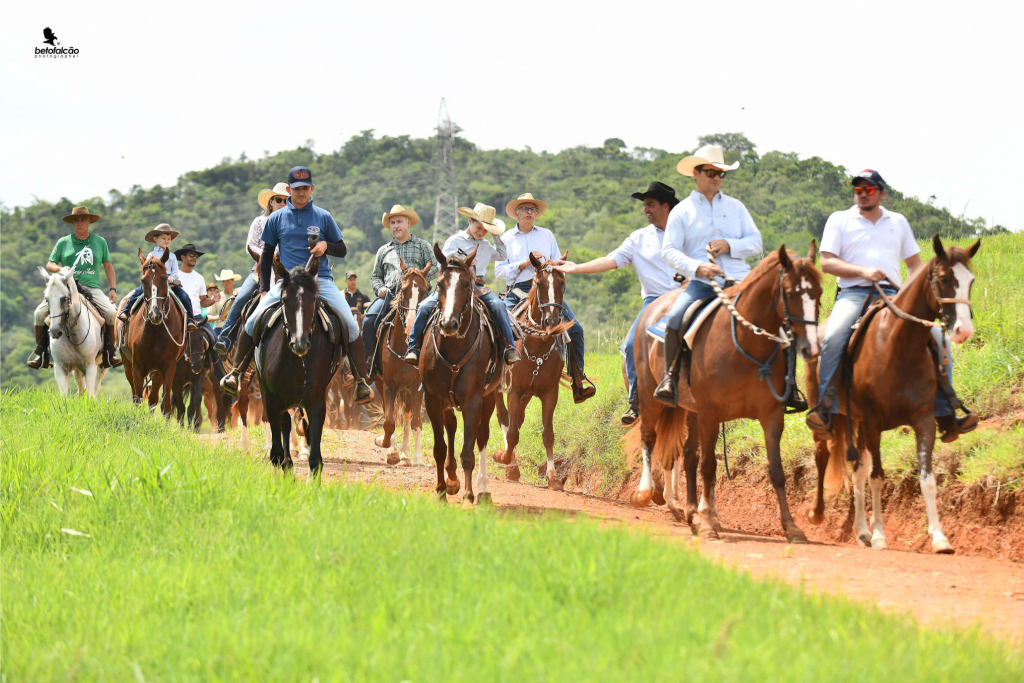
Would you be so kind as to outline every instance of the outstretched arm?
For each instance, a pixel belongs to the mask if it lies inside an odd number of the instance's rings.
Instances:
[[[578,264],[568,261],[560,266],[556,266],[557,269],[565,273],[588,274],[605,272],[613,269],[617,269],[618,265],[612,257],[604,256],[582,264]]]

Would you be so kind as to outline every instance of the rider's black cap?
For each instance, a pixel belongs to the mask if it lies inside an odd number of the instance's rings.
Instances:
[[[881,189],[886,190],[886,184],[884,180],[878,172],[872,169],[866,169],[852,177],[852,184],[855,185],[860,181],[864,181]]]
[[[296,166],[289,172],[287,181],[290,188],[305,187],[313,187],[311,172],[307,167],[301,166]]]

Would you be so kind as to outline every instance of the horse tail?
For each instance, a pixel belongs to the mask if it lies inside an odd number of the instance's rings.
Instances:
[[[846,475],[847,441],[845,420],[849,419],[845,415],[837,414],[833,416],[833,429],[834,437],[828,440],[829,454],[824,480],[824,488],[830,494],[835,494],[842,490],[846,484],[847,479]]]
[[[652,465],[659,464],[666,470],[672,469],[676,458],[682,453],[688,434],[687,411],[681,408],[664,408],[657,419],[655,431],[657,436],[652,455]],[[642,417],[639,417],[623,438],[624,442],[624,450],[626,454],[634,458],[641,453],[642,441]]]

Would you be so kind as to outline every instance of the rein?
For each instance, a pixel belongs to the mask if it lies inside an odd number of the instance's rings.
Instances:
[[[934,267],[930,267],[928,274],[929,282],[932,293],[940,309],[937,316],[941,318],[941,322],[922,319],[905,312],[898,308],[882,289],[878,282],[873,282],[873,287],[888,309],[898,318],[905,321],[920,324],[926,327],[942,327],[948,334],[949,328],[949,317],[941,309],[941,305],[962,303],[967,305],[973,317],[973,309],[970,299],[941,297],[936,280]]]
[[[77,342],[74,341],[73,335],[74,329],[78,322],[85,307],[81,293],[76,292],[78,303],[78,312],[71,315],[71,292],[69,287],[69,294],[68,309],[62,311],[55,317],[61,317],[65,320],[62,324],[62,330],[67,340],[75,347],[79,346],[85,342],[91,332],[92,320],[91,314],[87,316],[89,322],[89,326],[81,340]],[[71,285],[77,288],[77,284]]]
[[[183,323],[183,328],[180,343],[174,339],[174,335],[169,328],[166,321],[170,310],[170,284],[168,281],[168,294],[161,296],[149,296],[146,291],[145,283],[142,285],[144,302],[150,310],[154,309],[153,301],[163,301],[163,304],[157,304],[156,310],[160,312],[161,316],[161,323],[172,342],[179,348],[183,346],[187,340],[187,336],[188,322],[184,313],[182,311]],[[155,284],[150,286],[155,289]]]
[[[438,341],[439,329],[436,321],[431,330],[431,339],[436,357],[442,361],[451,371],[449,395],[456,409],[460,409],[454,394],[454,383],[460,371],[475,354],[480,347],[484,336],[482,318],[473,342],[463,355],[454,363],[445,358],[441,351]],[[463,312],[465,314],[465,308],[459,315],[459,326],[455,338],[465,340],[473,326],[472,322],[474,314],[479,317],[477,310],[477,304],[474,299],[472,291],[470,291],[470,301],[468,306],[470,313],[466,330],[463,334],[458,334],[458,330],[461,329]]]

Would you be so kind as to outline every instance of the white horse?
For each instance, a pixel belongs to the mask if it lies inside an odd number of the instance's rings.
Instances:
[[[54,363],[55,378],[63,396],[69,391],[69,374],[74,371],[80,394],[87,393],[95,398],[107,369],[98,367],[103,348],[102,325],[83,300],[74,281],[72,268],[66,267],[54,274],[41,267],[40,271],[46,281],[45,298],[48,303],[50,323],[51,353]]]

